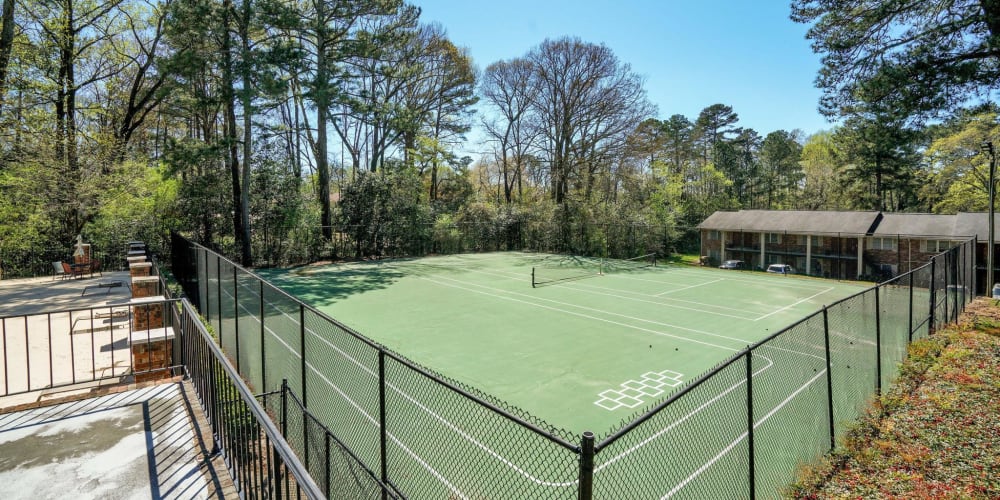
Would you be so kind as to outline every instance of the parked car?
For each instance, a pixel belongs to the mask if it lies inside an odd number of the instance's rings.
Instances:
[[[770,264],[765,272],[771,273],[790,274],[796,273],[793,267],[786,264]]]
[[[718,267],[721,269],[738,270],[742,270],[746,268],[744,261],[738,260],[726,260]]]

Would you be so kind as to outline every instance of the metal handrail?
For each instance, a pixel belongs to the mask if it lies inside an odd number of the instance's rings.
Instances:
[[[280,456],[286,468],[295,478],[297,486],[311,499],[321,499],[326,498],[307,470],[287,443],[279,430],[258,402],[256,398],[214,341],[201,321],[197,320],[198,314],[189,301],[185,298],[181,300],[183,314],[189,318],[196,318],[181,324],[193,324],[201,340],[211,353],[235,387],[244,403],[265,433],[271,445]],[[191,377],[196,376],[190,372],[191,365],[185,364],[185,372]],[[192,332],[185,332],[186,335]]]

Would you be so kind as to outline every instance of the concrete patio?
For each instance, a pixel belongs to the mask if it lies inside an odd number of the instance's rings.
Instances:
[[[220,454],[213,455],[212,435],[191,385],[177,377],[158,383],[133,384],[130,377],[131,363],[128,337],[131,325],[126,304],[131,298],[128,286],[96,287],[99,282],[130,282],[127,272],[105,273],[103,277],[63,280],[44,278],[0,281],[0,364],[0,394],[11,394],[0,398],[0,499],[75,498],[234,498],[238,496]]]
[[[185,498],[235,498],[236,493],[222,460],[212,456],[211,436],[204,433],[208,427],[196,405],[192,391],[182,382],[173,382],[103,396],[0,415],[0,498],[11,499],[66,498],[96,499]]]
[[[130,280],[128,271],[119,271],[78,279],[54,279],[50,277],[31,278],[8,280],[0,280],[0,317],[33,314],[49,311],[59,311],[104,306],[108,304],[127,302],[131,296],[127,284]],[[99,282],[122,281],[123,286],[113,288],[99,289],[95,287]],[[85,294],[81,295],[86,287],[94,287],[87,290]]]
[[[44,389],[52,387],[125,375],[130,371],[129,337],[131,324],[127,304],[131,299],[128,272],[106,273],[103,278],[62,280],[40,278],[0,282],[0,357],[4,365],[0,375],[0,395]],[[123,283],[118,287],[97,288],[98,283],[110,283],[115,281]],[[110,379],[104,383],[117,383]]]

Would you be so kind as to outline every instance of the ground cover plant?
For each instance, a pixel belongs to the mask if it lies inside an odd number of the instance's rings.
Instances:
[[[928,339],[917,341],[910,347],[910,359],[902,366],[900,379],[878,400],[836,451],[823,464],[806,468],[788,493],[795,498],[1000,498],[1000,305],[994,300],[981,298],[971,303],[959,324],[946,327]]]

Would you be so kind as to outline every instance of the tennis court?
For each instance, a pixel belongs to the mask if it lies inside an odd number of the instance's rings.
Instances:
[[[602,437],[733,354],[826,305],[864,289],[856,284],[789,276],[678,266],[649,266],[645,259],[633,262],[580,258],[531,253],[505,252],[445,256],[267,270],[259,274],[278,286],[357,331],[420,364],[480,390],[574,434],[589,430]],[[782,370],[779,358],[797,357],[795,349],[788,349],[778,358],[755,360],[755,376],[773,376]],[[798,357],[815,359],[815,353],[805,349]]]
[[[895,378],[909,342],[954,319],[970,296],[974,265],[972,240],[937,256],[930,263],[875,287],[792,276],[608,260],[525,252],[483,253],[266,270],[255,274],[198,245],[176,237],[174,267],[240,372],[263,396],[291,446],[334,498],[358,496],[334,488],[379,482],[381,491],[416,498],[721,498],[777,498],[800,466],[813,462],[842,438],[875,392]],[[352,453],[331,455],[330,435]]]

